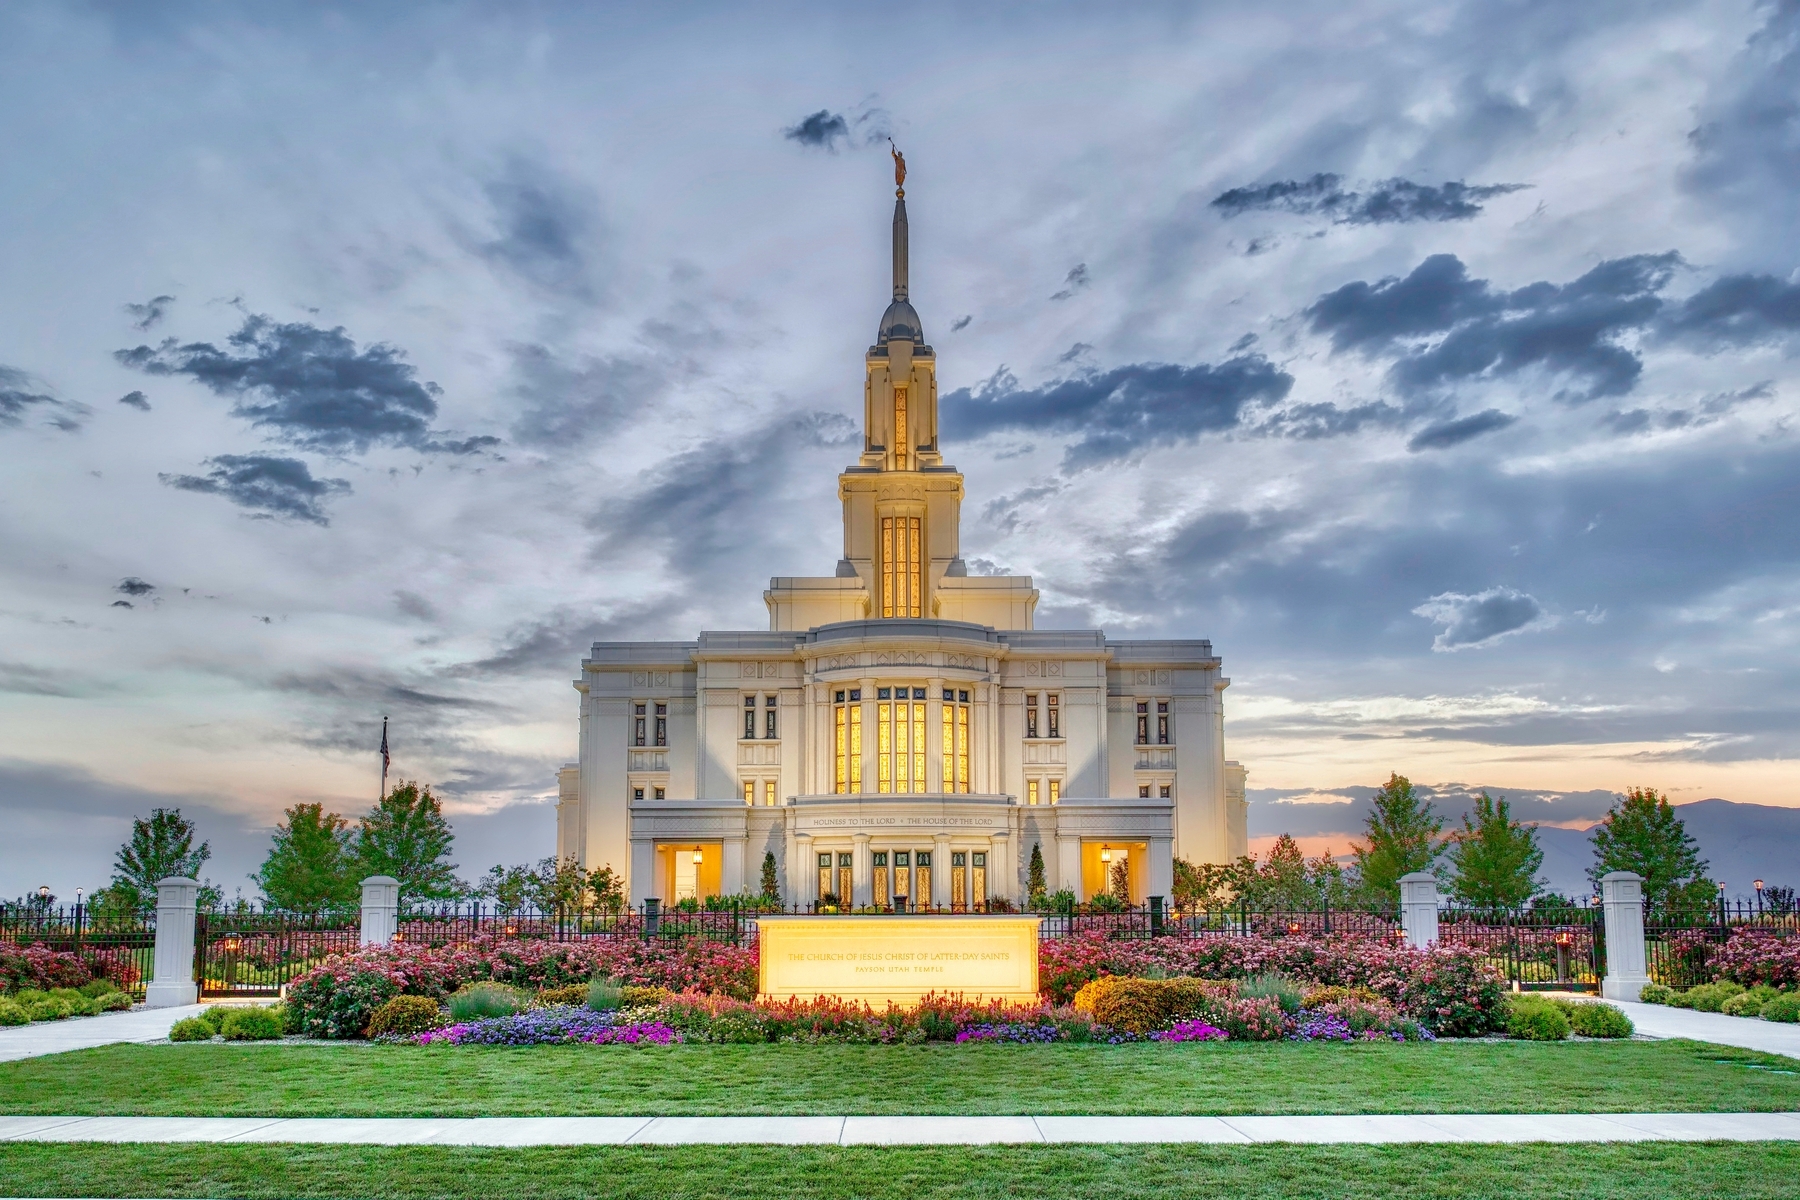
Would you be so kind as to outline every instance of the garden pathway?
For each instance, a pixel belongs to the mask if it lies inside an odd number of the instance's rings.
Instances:
[[[194,1005],[156,1009],[140,1009],[0,1029],[0,1062],[16,1060],[121,1042],[148,1042],[167,1038],[174,1021],[203,1012],[205,1006]]]
[[[1066,1143],[1251,1143],[1284,1142],[1359,1144],[1406,1142],[1450,1143],[1800,1140],[1800,1113],[1233,1116],[936,1116],[570,1117],[441,1119],[74,1117],[0,1117],[0,1141],[75,1142],[194,1142],[484,1146],[766,1144],[883,1145]]]
[[[1800,1024],[1788,1024],[1632,1002],[1611,1001],[1627,1013],[1638,1033],[1658,1038],[1683,1038],[1748,1049],[1800,1059]]]

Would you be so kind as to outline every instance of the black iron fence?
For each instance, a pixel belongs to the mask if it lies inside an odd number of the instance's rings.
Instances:
[[[1681,989],[1713,979],[1715,959],[1735,934],[1745,933],[1784,937],[1800,936],[1800,911],[1791,904],[1767,904],[1760,895],[1751,900],[1719,900],[1714,904],[1677,906],[1645,904],[1645,936],[1648,973],[1655,980]]]
[[[154,915],[96,913],[79,902],[72,906],[51,907],[32,904],[0,904],[0,943],[20,950],[33,946],[80,957],[91,971],[112,978],[134,998],[141,999],[153,970],[155,935]]]
[[[334,954],[355,950],[360,940],[360,913],[307,915],[275,910],[244,909],[197,915],[195,942],[196,977],[202,997],[275,996],[286,983]]]

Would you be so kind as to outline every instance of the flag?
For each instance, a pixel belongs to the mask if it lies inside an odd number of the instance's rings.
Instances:
[[[388,719],[384,717],[383,730],[380,747],[380,752],[382,764],[382,770],[383,792],[385,793],[385,781],[388,774],[391,758],[389,748],[387,724],[388,726]]]

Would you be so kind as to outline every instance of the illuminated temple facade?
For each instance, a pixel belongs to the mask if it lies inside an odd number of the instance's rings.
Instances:
[[[935,356],[908,296],[908,225],[903,190],[898,189],[893,221],[893,294],[865,360],[863,453],[839,475],[844,553],[830,576],[772,578],[765,593],[769,630],[704,632],[695,641],[595,643],[581,665],[579,760],[559,772],[558,854],[592,869],[606,864],[625,874],[632,902],[761,892],[765,858],[771,854],[784,903],[981,910],[994,898],[1024,904],[1033,847],[1041,848],[1048,891],[1120,891],[1136,903],[1172,892],[1173,859],[1222,863],[1247,853],[1243,769],[1224,758],[1222,665],[1207,640],[1108,640],[1100,630],[1042,630],[1033,625],[1038,594],[1029,577],[969,576],[959,552],[963,476],[942,459]]]

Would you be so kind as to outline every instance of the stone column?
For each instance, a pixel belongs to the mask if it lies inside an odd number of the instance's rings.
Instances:
[[[629,887],[629,902],[635,906],[641,906],[646,899],[654,896],[660,898],[660,881],[656,878],[657,856],[654,842],[634,839],[630,844],[631,857]]]
[[[722,843],[722,856],[720,892],[726,896],[740,895],[746,886],[745,838],[726,837]]]
[[[1050,891],[1067,890],[1073,893],[1079,901],[1086,898],[1082,895],[1082,840],[1078,833],[1065,834],[1059,830],[1056,836],[1054,874],[1048,885]]]
[[[1616,871],[1603,876],[1601,882],[1604,908],[1606,971],[1602,986],[1603,996],[1608,999],[1636,1001],[1648,981],[1644,926],[1642,877],[1632,872]]]
[[[389,944],[397,932],[399,906],[398,901],[399,880],[389,876],[377,875],[361,880],[361,928],[360,941],[362,945],[384,946]]]
[[[1173,840],[1169,838],[1151,838],[1148,844],[1148,860],[1145,878],[1146,896],[1171,898],[1173,894]]]
[[[870,847],[870,835],[866,833],[853,833],[853,896],[846,898],[854,906],[858,907],[872,904],[872,855]]]
[[[988,895],[990,899],[997,897],[1016,902],[1018,889],[1017,871],[1011,849],[1012,844],[1009,831],[996,831],[992,836],[990,847],[990,860],[987,878]]]
[[[153,977],[146,990],[146,1006],[156,1008],[192,1005],[198,1001],[195,967],[195,943],[198,882],[191,878],[171,877],[157,881],[157,905]]]
[[[1416,872],[1400,877],[1402,921],[1408,943],[1415,948],[1423,948],[1438,940],[1438,905],[1437,882],[1434,876],[1426,872]]]
[[[816,902],[818,898],[816,885],[817,873],[812,834],[804,832],[796,832],[793,841],[796,861],[789,863],[789,884],[794,904],[803,908]]]
[[[950,837],[946,834],[940,834],[935,837],[931,882],[932,881],[931,905],[942,908],[949,908],[951,901],[951,892]]]

